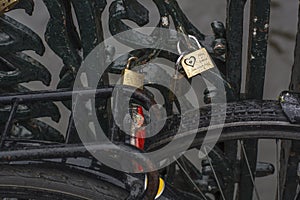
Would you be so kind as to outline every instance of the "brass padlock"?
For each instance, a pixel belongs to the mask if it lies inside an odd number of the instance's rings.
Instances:
[[[7,12],[12,9],[15,5],[19,3],[19,0],[0,0],[0,14],[5,14],[3,13]]]
[[[126,85],[131,86],[137,88],[143,89],[144,81],[145,78],[143,74],[138,73],[131,70],[130,71],[130,66],[132,61],[137,60],[137,58],[136,57],[133,57],[129,58],[125,69],[123,73],[123,85]]]
[[[192,52],[184,55],[183,54],[180,48],[180,43],[178,43],[178,50],[181,55],[183,55],[181,58],[180,63],[184,70],[187,75],[188,78],[195,76],[215,67],[215,65],[210,56],[205,48],[201,47],[201,46],[198,40],[193,36],[189,35],[189,38],[194,40],[197,44],[198,48],[198,50]]]

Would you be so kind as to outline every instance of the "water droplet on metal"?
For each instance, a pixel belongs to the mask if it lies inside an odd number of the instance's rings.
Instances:
[[[259,20],[258,19],[256,15],[253,20],[255,23]]]

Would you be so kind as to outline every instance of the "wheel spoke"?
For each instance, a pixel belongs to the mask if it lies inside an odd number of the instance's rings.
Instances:
[[[300,192],[300,186],[298,185],[297,187],[296,194],[294,198],[294,200],[298,200],[298,199]]]
[[[255,183],[254,178],[249,162],[245,148],[244,143],[242,140],[239,140],[243,154],[245,158],[246,163],[248,168],[252,183],[254,187],[255,193],[258,200],[260,200],[259,194]]]
[[[299,183],[298,183],[296,191],[296,196],[295,194],[294,200],[298,200],[299,199],[300,191],[300,187]],[[300,163],[298,163],[297,172],[297,176],[300,177]]]
[[[219,180],[215,171],[212,163],[210,158],[209,157],[205,146],[204,149],[206,156],[208,160],[213,173],[219,189],[223,200],[225,200],[225,197],[221,186]]]
[[[279,157],[280,147],[279,149],[280,145],[280,140],[277,139],[276,142],[276,166],[277,170],[276,168],[277,174],[277,199],[279,200],[281,199],[280,186],[280,161]]]
[[[205,200],[209,200],[207,198],[197,185],[193,180],[188,173],[177,159],[174,157],[175,161],[179,167],[187,177],[192,184],[193,184],[196,189]]]

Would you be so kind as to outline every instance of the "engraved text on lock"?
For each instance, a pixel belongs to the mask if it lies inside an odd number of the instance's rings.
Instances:
[[[185,71],[188,77],[189,78],[202,73],[214,67],[214,64],[211,59],[208,53],[205,48],[201,48],[201,49],[186,55],[182,58],[181,63],[181,64]]]

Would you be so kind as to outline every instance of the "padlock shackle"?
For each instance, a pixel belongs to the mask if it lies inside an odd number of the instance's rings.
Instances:
[[[126,69],[130,69],[130,64],[131,66],[132,61],[134,61],[138,60],[138,57],[130,57],[128,60],[126,65]]]
[[[178,58],[176,62],[175,67],[176,69],[174,70],[178,71],[179,69],[179,67],[181,63],[181,61],[185,55],[183,54],[181,54]]]
[[[202,47],[200,43],[196,37],[192,35],[188,35],[189,39],[191,39],[195,41],[199,49],[203,48]]]
[[[188,38],[194,40],[196,43],[199,49],[203,48],[202,47],[200,43],[196,37],[192,35],[188,35]],[[183,54],[183,51],[181,50],[180,43],[182,41],[178,41],[177,46],[178,53],[181,55]]]

